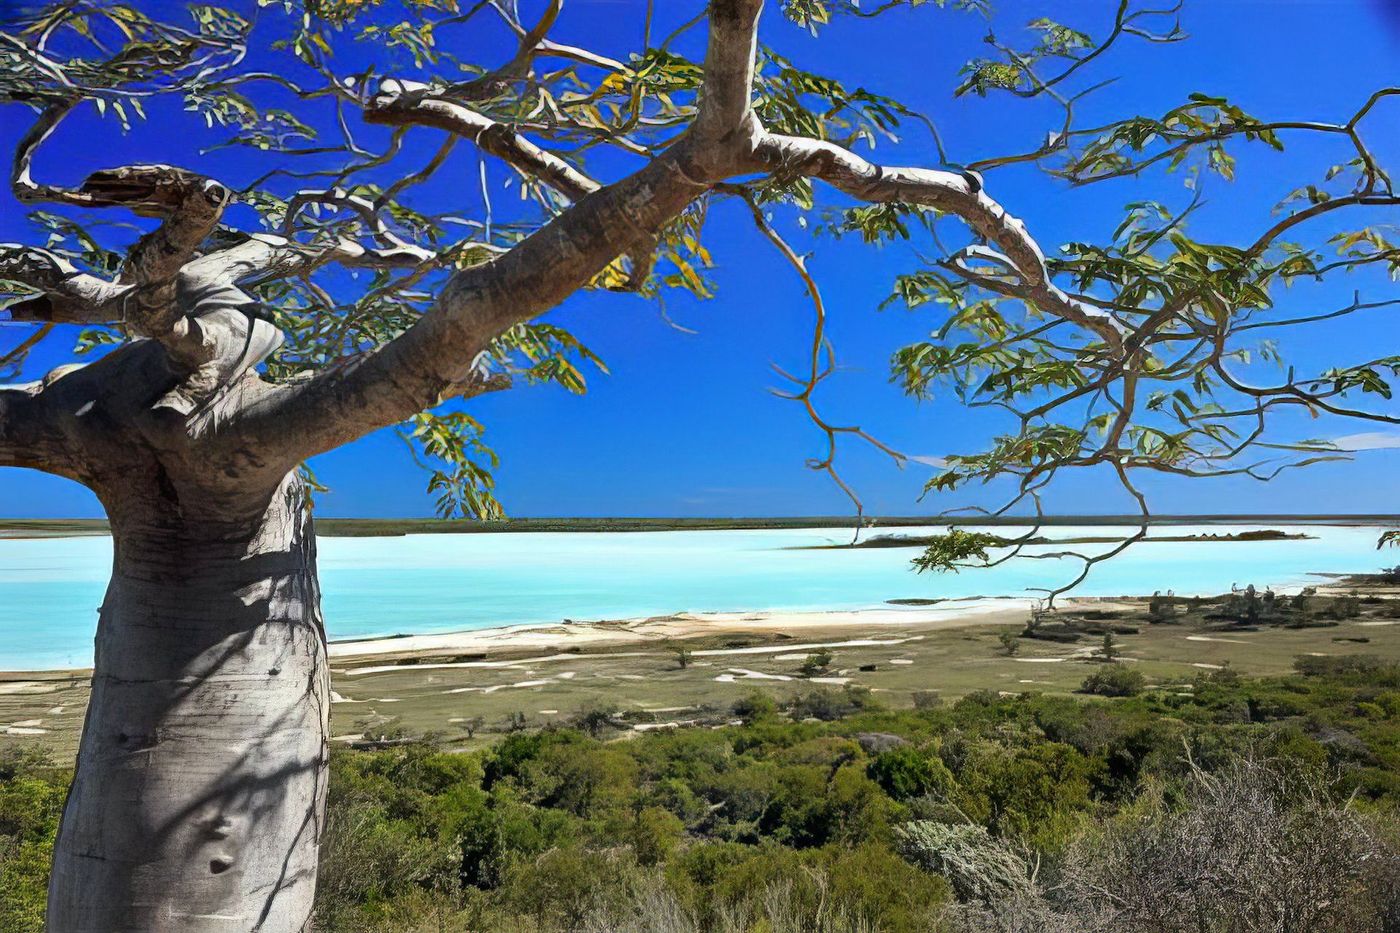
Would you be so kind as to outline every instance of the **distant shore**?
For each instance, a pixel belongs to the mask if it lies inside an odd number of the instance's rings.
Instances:
[[[855,529],[855,519],[849,515],[837,516],[671,518],[663,517],[521,518],[492,521],[425,519],[361,519],[325,518],[316,520],[317,535],[328,537],[388,537],[418,534],[629,532],[835,528]],[[861,527],[867,531],[890,528],[941,526],[1028,527],[1038,526],[1139,526],[1143,519],[1134,515],[1060,515],[1037,518],[1033,516],[928,516],[868,516]],[[1326,524],[1347,526],[1400,525],[1400,514],[1225,514],[1203,515],[1176,514],[1152,516],[1146,523],[1153,526],[1217,524]],[[110,530],[105,519],[0,519],[0,538],[37,538],[106,535]]]
[[[1220,534],[1167,535],[1150,535],[1146,540],[1154,544],[1173,543],[1220,543],[1224,542],[1255,543],[1295,540],[1312,540],[1315,536],[1299,533],[1286,533],[1272,528]],[[796,550],[825,550],[923,548],[936,543],[939,539],[933,536],[903,535],[876,535],[857,542],[841,544],[809,545]],[[1008,538],[989,534],[984,541],[987,547],[1047,545],[1113,544],[1125,540],[1124,536],[1097,535],[1054,538],[1038,535],[1026,538]]]

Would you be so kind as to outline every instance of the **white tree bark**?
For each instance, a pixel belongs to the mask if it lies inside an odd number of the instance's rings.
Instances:
[[[155,472],[153,488],[107,500],[116,548],[112,579],[100,614],[92,694],[76,771],[55,852],[48,908],[49,930],[73,933],[120,931],[258,931],[296,933],[306,928],[311,913],[325,800],[329,685],[315,565],[315,544],[305,488],[291,475],[246,517],[185,507],[181,480]]]
[[[0,457],[72,476],[97,492],[112,523],[114,550],[112,578],[99,618],[92,694],[72,787],[55,849],[48,914],[49,930],[73,933],[120,931],[301,931],[310,922],[327,770],[328,677],[315,562],[315,543],[307,492],[296,474],[271,470],[256,456],[211,457],[199,439],[216,434],[223,413],[267,389],[248,367],[249,319],[222,306],[206,314],[196,305],[189,323],[226,384],[205,387],[206,372],[174,366],[169,348],[156,340],[136,340],[90,365],[58,373],[33,386],[0,391]],[[159,404],[180,389],[200,406],[190,417]]]

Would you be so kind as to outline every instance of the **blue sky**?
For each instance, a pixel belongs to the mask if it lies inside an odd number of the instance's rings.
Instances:
[[[821,452],[823,439],[794,404],[774,397],[772,363],[796,368],[806,352],[812,315],[798,278],[755,233],[739,204],[716,208],[707,232],[718,290],[712,301],[669,295],[664,316],[642,299],[605,294],[576,295],[553,315],[604,357],[612,374],[594,376],[584,398],[545,388],[521,388],[470,403],[502,458],[498,491],[509,513],[522,516],[842,514],[850,506],[829,480],[804,468],[805,459]],[[1085,121],[1164,112],[1193,91],[1221,94],[1263,118],[1342,119],[1396,74],[1400,37],[1396,0],[1187,0],[1182,19],[1192,39],[1171,47],[1127,42],[1095,65],[1094,78],[1119,78],[1085,102]],[[984,52],[985,19],[930,5],[868,21],[839,21],[815,39],[768,11],[762,38],[805,67],[896,97],[936,120],[953,160],[966,161],[1036,146],[1057,115],[1039,102],[951,97],[962,62]],[[916,405],[887,381],[889,353],[937,326],[930,312],[877,311],[894,275],[918,266],[908,248],[869,249],[852,240],[810,243],[788,222],[782,229],[807,250],[831,311],[830,330],[843,370],[823,387],[820,403],[835,421],[860,424],[902,451],[927,457],[977,449],[1001,424],[943,399]],[[1400,433],[1362,424],[1297,422],[1296,436],[1354,437],[1357,460],[1286,474],[1268,485],[1245,480],[1145,482],[1158,512],[1399,512]],[[171,161],[238,182],[256,174],[248,155],[232,150],[201,156],[202,127],[172,104],[124,136],[115,122],[84,111],[63,125],[39,171],[73,182],[94,168],[132,161]],[[1013,169],[989,174],[987,186],[1050,249],[1072,239],[1107,239],[1127,202],[1150,197],[1181,205],[1188,197],[1178,177],[1130,179],[1073,191],[1033,170]],[[1193,230],[1200,239],[1232,243],[1266,227],[1273,203],[1348,155],[1338,143],[1294,136],[1286,154],[1240,147],[1238,181],[1208,180],[1205,207]],[[335,516],[431,515],[432,503],[400,440],[386,432],[317,459],[315,469],[333,490],[319,501],[320,514]],[[992,500],[984,495],[916,502],[930,469],[917,464],[900,471],[885,457],[852,443],[841,454],[842,471],[873,513],[904,514]],[[1397,350],[1394,310],[1290,336],[1282,348],[1302,372]],[[27,471],[0,469],[0,516],[100,516],[96,499],[75,484]],[[636,48],[642,4],[631,0],[569,0],[559,38],[622,55]],[[1111,18],[1112,2],[1001,2],[993,22],[1010,39],[1020,24],[1046,13],[1098,34]],[[1075,514],[1129,511],[1129,503],[1106,493],[1104,478],[1087,473],[1060,481],[1046,507]],[[1395,283],[1360,277],[1283,297],[1279,307],[1305,313],[1345,305],[1356,287],[1369,299],[1394,297]],[[928,133],[911,125],[900,142],[875,151],[878,160],[934,166],[938,159]],[[1367,140],[1400,163],[1400,103],[1393,103],[1366,123]],[[8,192],[0,195],[0,241],[37,241]],[[28,110],[0,106],[0,143],[7,151],[29,123]],[[440,143],[437,133],[414,134],[403,164],[417,166]],[[66,359],[66,342],[56,338],[31,360],[28,376]],[[477,33],[444,40],[487,55],[502,37]],[[443,182],[425,197],[462,196],[464,212],[481,207],[457,185]],[[475,158],[460,145],[451,166],[475,179]],[[12,346],[28,331],[0,325],[0,348]],[[364,140],[382,140],[379,128],[365,128]],[[666,1],[665,12],[700,7]]]

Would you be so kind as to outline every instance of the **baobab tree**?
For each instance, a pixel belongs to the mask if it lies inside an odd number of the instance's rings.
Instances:
[[[0,247],[11,320],[35,327],[0,363],[14,368],[39,341],[74,324],[95,361],[0,389],[0,462],[72,478],[96,492],[111,519],[115,566],[99,619],[90,709],[54,859],[48,914],[52,930],[304,930],[311,912],[326,788],[329,693],[306,459],[395,425],[426,459],[443,510],[494,516],[489,457],[468,401],[525,380],[580,388],[585,347],[540,316],[590,287],[651,296],[668,287],[706,294],[703,221],[712,204],[736,202],[803,284],[816,313],[809,360],[791,392],[825,437],[813,465],[849,490],[835,469],[838,440],[870,441],[898,462],[904,454],[821,414],[813,393],[832,370],[819,283],[778,223],[834,198],[824,230],[880,241],[926,238],[919,266],[896,283],[895,299],[937,311],[935,337],[895,354],[893,374],[916,397],[947,383],[969,404],[1010,409],[1017,426],[985,452],[951,457],[934,489],[1011,475],[1024,503],[1064,468],[1107,465],[1136,496],[1129,477],[1141,469],[1200,475],[1260,468],[1242,460],[1264,443],[1296,464],[1335,454],[1324,442],[1281,444],[1264,429],[1273,410],[1300,404],[1345,417],[1397,420],[1341,401],[1349,393],[1388,393],[1394,357],[1256,387],[1234,372],[1251,328],[1300,326],[1394,302],[1373,300],[1286,318],[1271,315],[1273,285],[1398,262],[1380,227],[1350,230],[1335,257],[1284,238],[1318,218],[1400,204],[1360,127],[1398,89],[1382,89],[1339,123],[1255,118],[1219,98],[1195,97],[1166,116],[1079,127],[1073,84],[1111,44],[1177,41],[1176,10],[1116,6],[1100,38],[1042,19],[1029,49],[991,39],[991,56],[970,62],[958,93],[1054,99],[1065,116],[1038,147],[954,166],[883,166],[856,151],[918,115],[897,102],[806,71],[757,41],[762,0],[713,0],[663,34],[655,4],[645,6],[642,49],[625,61],[551,39],[563,4],[548,0],[529,18],[507,3],[407,0],[401,12],[357,0],[260,0],[255,11],[193,4],[178,24],[132,4],[65,2],[10,18],[0,33],[0,95],[7,116],[34,111],[14,155],[11,190],[50,234],[47,245]],[[996,171],[1028,163],[1080,185],[1191,161],[1228,175],[1233,143],[1280,145],[1288,132],[1332,135],[1349,153],[1329,179],[1341,194],[1310,184],[1246,246],[1200,244],[1185,234],[1194,205],[1134,204],[1111,244],[1072,244],[1053,257],[996,196]],[[161,163],[161,139],[150,139],[151,160],[64,182],[56,131],[77,108],[95,107],[138,132],[146,111],[169,97],[205,117],[212,139],[267,155],[264,173],[238,181]],[[413,189],[450,170],[459,145],[506,166],[537,213],[495,221],[414,205]],[[505,24],[515,48],[485,67],[452,59],[445,36],[482,18]],[[879,15],[904,3],[862,9],[844,0],[786,0],[780,12],[815,33],[835,15]],[[90,231],[80,218],[101,209],[147,218],[134,242]],[[425,164],[402,168],[408,133],[440,133],[442,145]],[[354,39],[404,66],[336,69]],[[928,566],[951,566],[985,548],[963,535],[927,556]],[[272,70],[248,64],[255,40],[286,60]],[[607,153],[612,181],[585,170],[592,153]],[[707,29],[702,61],[675,50]],[[388,128],[381,149],[363,145],[365,125]]]

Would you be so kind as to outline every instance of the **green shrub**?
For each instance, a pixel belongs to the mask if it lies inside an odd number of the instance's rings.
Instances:
[[[750,721],[754,721],[773,718],[777,714],[778,708],[776,701],[766,692],[759,690],[752,690],[733,704],[733,711],[735,715]]]
[[[834,658],[833,652],[826,648],[820,648],[807,655],[799,669],[801,674],[806,677],[812,677],[821,675],[827,672],[831,665]]]
[[[1109,664],[1091,674],[1082,682],[1080,692],[1107,697],[1128,697],[1140,695],[1145,688],[1146,682],[1142,673],[1124,664]]]
[[[54,769],[48,756],[40,750],[9,750],[0,760],[0,929],[10,933],[42,933],[52,850],[67,789],[67,775]]]
[[[793,698],[791,709],[792,718],[800,720],[810,718],[825,721],[834,721],[877,706],[868,688],[848,686],[839,691],[817,688]]]
[[[910,798],[934,794],[945,794],[954,782],[952,775],[939,758],[926,756],[910,744],[880,754],[867,766],[867,775],[895,800],[906,800]]]
[[[1306,677],[1368,677],[1390,686],[1400,679],[1400,665],[1374,655],[1357,654],[1355,655],[1327,656],[1303,655],[1294,659],[1294,670]]]
[[[943,700],[938,691],[930,690],[917,690],[912,692],[911,699],[915,709],[922,711],[937,709],[943,705]]]
[[[680,841],[685,828],[683,821],[666,809],[659,807],[645,807],[638,811],[631,828],[630,841],[637,860],[641,865],[651,866],[663,863]]]

